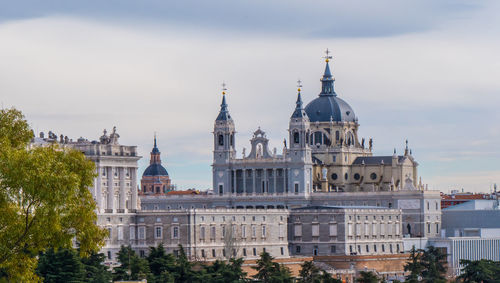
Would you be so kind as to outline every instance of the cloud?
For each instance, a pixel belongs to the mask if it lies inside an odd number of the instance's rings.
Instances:
[[[427,0],[402,2],[397,0],[361,1],[321,0],[317,1],[281,0],[274,1],[254,0],[235,1],[225,0],[204,1],[200,0],[168,1],[148,0],[144,1],[122,0],[101,1],[97,0],[79,1],[49,0],[41,2],[33,0],[7,1],[3,4],[0,19],[7,20],[39,17],[56,16],[82,17],[104,21],[118,21],[134,25],[147,23],[154,24],[162,23],[196,29],[226,31],[232,33],[253,33],[297,37],[324,38],[353,37],[378,37],[426,31],[458,17],[464,17],[483,6],[465,0],[435,1]]]
[[[474,172],[480,174],[498,166],[493,161],[500,157],[495,144],[500,136],[497,123],[500,117],[496,107],[500,104],[498,73],[500,69],[499,38],[482,32],[463,34],[463,30],[480,30],[492,12],[485,10],[472,18],[454,19],[452,24],[441,24],[436,30],[386,37],[347,37],[336,38],[275,36],[243,30],[228,34],[227,30],[202,29],[198,31],[166,21],[158,25],[142,24],[134,27],[130,24],[92,19],[88,17],[52,16],[7,21],[0,24],[0,94],[5,107],[13,105],[24,111],[36,132],[49,130],[75,138],[83,136],[93,140],[100,136],[103,129],[117,126],[122,144],[137,145],[143,158],[140,163],[141,169],[147,166],[154,131],[158,133],[160,149],[172,179],[181,187],[208,187],[211,182],[212,134],[213,122],[219,111],[221,82],[227,82],[229,109],[236,123],[238,155],[243,147],[249,147],[249,140],[256,127],[261,126],[271,140],[270,147],[281,149],[296,98],[295,82],[299,77],[303,82],[303,98],[306,103],[314,99],[319,91],[319,80],[323,70],[322,51],[327,46],[334,50],[333,70],[336,78],[336,92],[352,106],[361,123],[360,136],[375,138],[375,154],[390,155],[395,146],[400,153],[405,139],[409,139],[424,179],[432,179],[437,188],[447,190],[451,183],[436,178]],[[41,9],[40,15],[51,14]]]

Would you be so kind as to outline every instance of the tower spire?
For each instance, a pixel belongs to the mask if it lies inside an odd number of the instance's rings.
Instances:
[[[333,78],[330,70],[329,63],[332,58],[332,56],[330,56],[331,51],[328,50],[330,49],[326,49],[324,58],[326,63],[325,70],[323,77],[321,78],[322,86],[322,90],[320,96],[336,96],[336,94],[334,90],[334,83],[335,79]]]
[[[221,108],[218,116],[216,120],[219,121],[224,121],[231,120],[231,117],[228,110],[226,100],[226,92],[227,90],[226,85],[223,81],[222,86],[222,99]]]
[[[303,103],[301,97],[301,90],[302,86],[300,78],[297,82],[297,91],[298,91],[296,103],[296,107],[292,115],[292,118],[302,118],[306,116],[307,115],[304,110],[303,107]]]

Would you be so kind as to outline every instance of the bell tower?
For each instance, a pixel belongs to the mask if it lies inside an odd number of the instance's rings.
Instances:
[[[222,101],[220,111],[215,121],[213,134],[214,138],[214,148],[213,155],[214,153],[213,170],[213,183],[214,192],[221,195],[229,191],[229,187],[230,177],[228,172],[231,160],[235,158],[236,153],[235,146],[235,127],[234,122],[228,110],[228,106],[226,102],[226,84],[222,83]]]
[[[309,118],[304,109],[301,97],[301,83],[299,79],[298,84],[298,91],[295,110],[290,118],[289,129],[289,149],[287,149],[287,157],[290,158],[290,165],[291,173],[289,176],[289,186],[288,190],[290,193],[307,195],[311,192],[312,180],[312,152],[309,144],[310,132],[310,123]]]

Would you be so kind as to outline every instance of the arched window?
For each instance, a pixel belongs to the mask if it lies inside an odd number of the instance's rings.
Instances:
[[[222,146],[224,145],[224,138],[222,134],[219,134],[218,139],[218,143],[221,147]]]
[[[299,139],[300,136],[298,132],[295,132],[293,136],[294,138],[294,143],[298,144],[300,142]]]
[[[340,137],[340,135],[339,131],[336,131],[335,136],[336,141],[339,141]]]

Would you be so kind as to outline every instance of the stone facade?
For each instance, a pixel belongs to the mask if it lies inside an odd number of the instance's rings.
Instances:
[[[334,206],[314,206],[293,209],[290,211],[289,232],[288,236],[291,253],[295,255],[315,256],[338,255],[366,255],[395,254],[403,251],[401,216],[401,210],[378,207]]]

